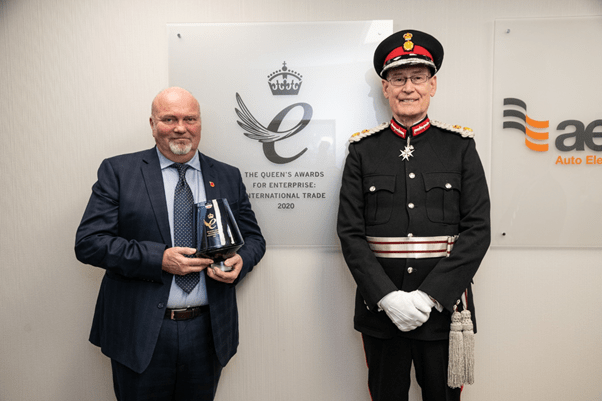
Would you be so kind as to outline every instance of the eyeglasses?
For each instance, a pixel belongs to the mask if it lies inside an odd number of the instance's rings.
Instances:
[[[431,76],[427,74],[422,74],[420,75],[416,75],[409,77],[398,76],[394,76],[387,80],[391,85],[397,87],[405,85],[409,79],[415,85],[419,85],[423,84],[427,82],[427,80],[431,78]]]

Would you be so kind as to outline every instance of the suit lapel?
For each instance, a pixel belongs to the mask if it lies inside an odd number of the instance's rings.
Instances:
[[[204,183],[206,198],[208,200],[219,198],[220,191],[213,166],[213,162],[204,155],[199,152],[200,164]]]
[[[217,182],[212,160],[208,158],[199,151],[199,157],[205,190],[206,200],[216,199],[219,194],[219,183]],[[214,310],[218,310],[219,306],[219,302],[223,297],[223,283],[211,279],[207,279],[206,282],[207,295],[210,304]],[[211,315],[212,323],[213,327],[219,327],[220,325],[216,319],[217,313]]]
[[[152,148],[143,155],[143,159],[141,165],[141,171],[146,187],[147,191],[160,233],[165,244],[171,245],[171,239],[167,206],[165,198],[165,192],[164,183],[156,148]]]

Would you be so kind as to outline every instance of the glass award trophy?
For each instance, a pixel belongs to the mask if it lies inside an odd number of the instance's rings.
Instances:
[[[194,256],[208,258],[214,261],[213,267],[217,267],[223,271],[231,271],[232,267],[225,266],[223,262],[227,259],[235,255],[236,251],[245,243],[229,206],[227,199],[222,198],[205,201],[194,205],[194,226],[197,252]]]

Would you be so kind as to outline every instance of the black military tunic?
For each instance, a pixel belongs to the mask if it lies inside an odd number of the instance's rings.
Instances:
[[[468,291],[468,303],[474,320],[474,307],[470,288],[472,280],[490,244],[490,203],[484,171],[473,140],[465,130],[430,121],[431,125],[424,131],[410,138],[410,144],[414,147],[413,155],[405,160],[401,153],[407,145],[407,140],[394,132],[387,123],[359,136],[361,140],[351,142],[343,173],[337,229],[345,259],[357,285],[354,325],[357,331],[378,338],[390,338],[397,335],[424,340],[439,340],[449,338],[450,312],[463,293]],[[409,291],[420,289],[440,303],[445,308],[441,313],[433,309],[429,319],[424,325],[410,332],[399,331],[377,304],[388,293],[398,290]],[[376,258],[365,237],[426,237],[459,235],[449,257],[427,258]]]

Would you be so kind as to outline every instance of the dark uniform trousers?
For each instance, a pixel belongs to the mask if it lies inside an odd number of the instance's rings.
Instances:
[[[413,360],[417,381],[421,388],[423,401],[459,401],[461,390],[448,387],[442,378],[447,377],[449,345],[448,340],[426,341],[405,338],[399,336],[388,339],[381,339],[363,334],[362,336],[369,372],[368,384],[371,396],[373,401],[408,401],[411,381],[410,373]]]

